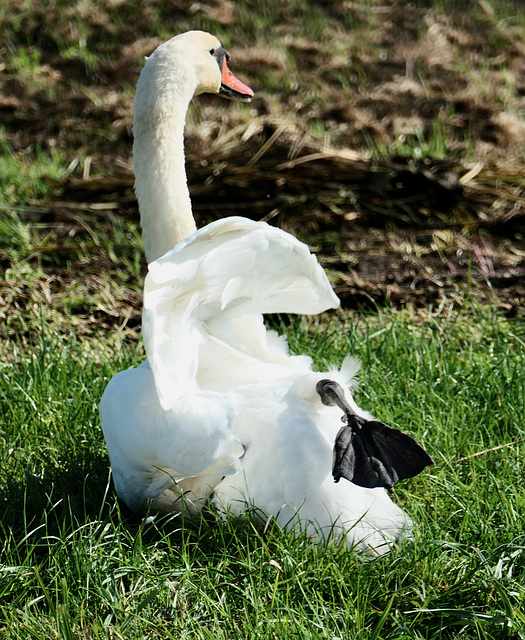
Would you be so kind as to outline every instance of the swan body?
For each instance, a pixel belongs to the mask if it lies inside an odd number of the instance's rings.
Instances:
[[[219,93],[226,82],[241,99],[249,98],[251,90],[231,75],[227,67],[228,55],[212,35],[192,31],[165,43],[149,58],[138,82],[134,121],[134,160],[137,193],[149,270],[144,287],[143,330],[147,359],[141,366],[117,374],[110,382],[101,400],[100,413],[117,493],[133,510],[198,511],[211,502],[221,511],[239,514],[251,505],[276,518],[283,527],[300,526],[319,539],[346,537],[347,544],[374,553],[387,552],[391,543],[410,527],[410,520],[382,488],[369,489],[344,481],[335,484],[331,475],[333,442],[342,423],[339,409],[322,403],[315,387],[320,380],[329,377],[345,387],[346,400],[357,415],[369,418],[355,403],[349,390],[359,366],[348,358],[340,371],[316,373],[308,356],[290,356],[285,339],[265,328],[262,314],[280,312],[315,314],[340,304],[322,268],[306,246],[289,234],[266,224],[236,217],[216,221],[197,231],[192,217],[184,167],[183,133],[186,111],[193,95],[204,91]],[[216,51],[225,56],[221,67]]]

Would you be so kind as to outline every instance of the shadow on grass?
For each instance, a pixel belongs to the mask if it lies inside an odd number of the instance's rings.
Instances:
[[[30,560],[32,565],[46,564],[52,541],[66,540],[85,528],[95,528],[111,523],[114,530],[121,524],[135,528],[140,527],[140,520],[126,508],[119,505],[113,488],[107,457],[99,455],[90,455],[81,459],[72,460],[63,471],[54,469],[39,476],[26,472],[24,481],[15,483],[7,479],[2,482],[0,490],[0,528],[9,546],[16,547],[20,565]]]
[[[296,534],[283,531],[275,520],[250,507],[243,515],[222,517],[212,507],[206,507],[201,514],[191,515],[178,512],[166,514],[135,514],[117,497],[112,481],[107,457],[95,454],[71,461],[63,471],[55,469],[41,476],[25,473],[25,481],[17,483],[4,479],[0,486],[0,530],[9,548],[16,548],[20,564],[44,565],[48,562],[51,547],[57,542],[68,543],[88,530],[95,541],[105,532],[112,535],[118,532],[131,544],[148,547],[167,546],[174,550],[188,549],[208,559],[216,555],[220,556],[233,545],[260,546],[262,540],[269,537],[283,540]]]

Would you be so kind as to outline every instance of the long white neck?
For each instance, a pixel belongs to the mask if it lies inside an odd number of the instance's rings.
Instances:
[[[186,177],[184,153],[184,129],[187,110],[196,88],[196,83],[189,69],[181,68],[179,73],[174,75],[173,68],[168,69],[166,64],[146,64],[139,80],[134,109],[134,139],[133,152],[136,194],[138,199],[145,252],[148,263],[157,259],[178,243],[196,231]]]

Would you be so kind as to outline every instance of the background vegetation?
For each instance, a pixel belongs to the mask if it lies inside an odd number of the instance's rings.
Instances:
[[[255,2],[248,0],[195,3],[154,0],[4,1],[0,8],[0,292],[1,336],[0,403],[0,633],[7,638],[525,638],[525,584],[523,455],[525,405],[523,188],[525,14],[521,3],[481,1]],[[321,545],[278,529],[271,520],[260,530],[253,519],[187,522],[166,518],[140,520],[119,504],[113,492],[96,405],[111,375],[143,359],[140,331],[141,288],[145,269],[132,184],[131,123],[134,86],[145,56],[161,41],[193,27],[217,34],[232,52],[232,69],[257,91],[252,105],[232,105],[213,96],[196,99],[188,121],[187,152],[191,191],[199,223],[234,213],[267,219],[307,240],[327,269],[343,302],[342,311],[316,319],[269,318],[288,337],[293,351],[310,353],[320,369],[340,363],[347,352],[361,356],[363,366],[358,401],[379,418],[422,439],[436,460],[436,468],[396,489],[395,498],[416,520],[415,541],[398,546],[388,557],[369,561],[336,546]]]

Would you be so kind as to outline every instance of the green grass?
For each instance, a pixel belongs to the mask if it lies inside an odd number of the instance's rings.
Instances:
[[[513,2],[440,0],[408,3],[311,3],[305,12],[303,1],[235,2],[232,21],[209,3],[165,3],[158,0],[90,3],[7,1],[0,8],[6,57],[0,71],[6,98],[0,130],[0,579],[0,638],[21,639],[313,638],[344,639],[525,638],[525,494],[523,461],[525,448],[525,326],[455,290],[455,305],[445,296],[442,308],[421,313],[387,310],[310,319],[270,318],[269,323],[287,334],[293,352],[310,354],[320,370],[340,364],[346,353],[358,354],[363,364],[357,398],[362,407],[423,441],[437,463],[431,470],[396,487],[394,499],[416,520],[414,541],[395,548],[389,556],[371,561],[335,545],[315,545],[304,536],[282,531],[271,519],[261,528],[251,513],[240,519],[180,521],[168,516],[149,521],[132,515],[115,498],[96,406],[111,375],[142,360],[143,352],[136,328],[144,267],[137,218],[117,193],[118,211],[88,193],[86,202],[62,203],[60,180],[66,175],[114,175],[130,155],[130,118],[133,89],[146,51],[135,43],[197,27],[214,32],[233,50],[232,66],[257,92],[256,102],[231,116],[230,104],[197,102],[189,118],[189,133],[196,136],[203,122],[223,120],[225,130],[256,113],[300,119],[318,140],[375,155],[459,157],[475,161],[488,117],[499,110],[520,115],[519,47],[525,26],[524,10]],[[444,28],[455,56],[451,67],[434,66],[423,54],[434,51],[424,38],[434,19]],[[408,76],[424,90],[417,102],[403,92],[386,102],[392,83]],[[395,129],[393,116],[422,115],[422,122]],[[493,142],[492,153],[501,151],[506,168],[509,139]],[[354,105],[360,104],[361,125],[353,128]]]
[[[29,150],[26,155],[14,154],[11,148],[6,144],[1,144],[0,149],[0,205],[5,206],[29,202],[49,197],[53,192],[52,182],[60,179],[64,172],[64,157],[62,152],[55,150],[48,153],[41,149]]]
[[[340,363],[346,352],[358,354],[363,362],[358,401],[381,419],[422,439],[437,462],[431,472],[401,484],[394,497],[416,520],[415,541],[399,546],[388,557],[367,561],[335,545],[317,545],[279,529],[271,520],[262,531],[251,518],[181,522],[167,516],[151,522],[131,515],[117,501],[108,476],[108,460],[97,416],[97,403],[110,375],[141,360],[141,346],[120,343],[118,339],[79,342],[72,335],[58,336],[44,323],[33,349],[11,343],[3,347],[1,374],[1,561],[0,602],[2,638],[378,638],[525,638],[525,543],[523,467],[525,398],[522,383],[525,362],[524,327],[502,319],[488,308],[449,313],[448,319],[429,314],[417,324],[408,314],[385,311],[377,314],[341,317],[319,323],[275,318],[270,321],[288,333],[293,351],[310,353],[320,368]]]

